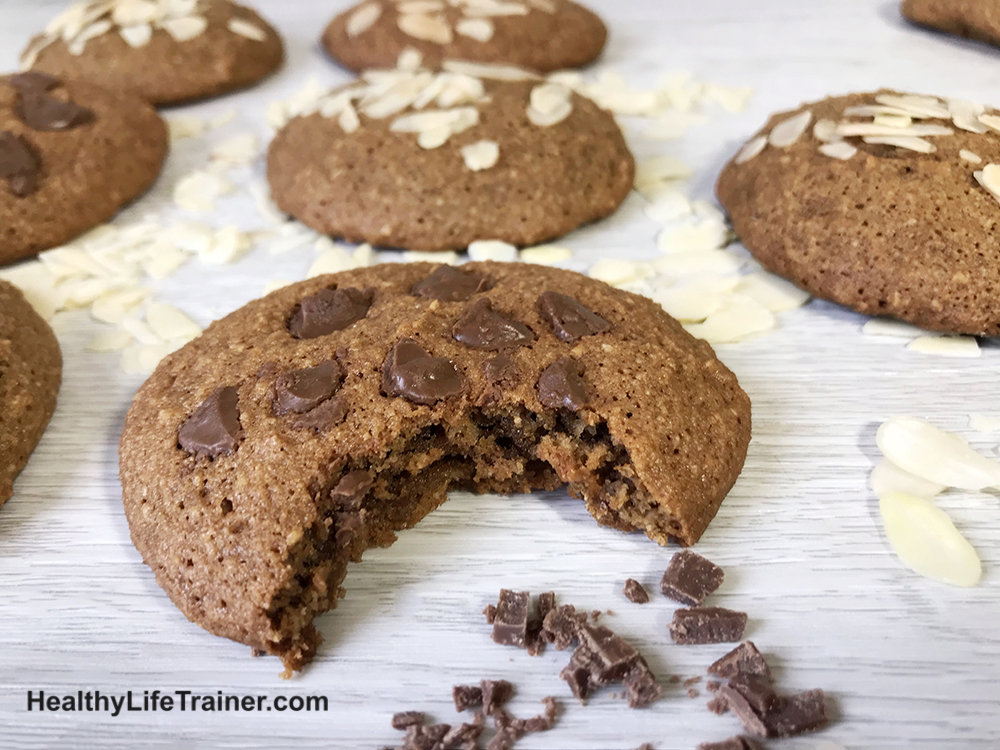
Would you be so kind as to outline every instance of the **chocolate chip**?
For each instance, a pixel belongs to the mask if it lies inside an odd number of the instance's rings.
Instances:
[[[213,459],[220,455],[231,453],[236,449],[242,437],[237,386],[228,386],[216,389],[194,412],[181,426],[178,432],[178,441],[181,448],[188,452],[199,456],[203,455]]]
[[[506,384],[512,384],[517,381],[518,373],[518,369],[516,364],[512,358],[502,354],[485,361],[483,365],[483,371],[488,381],[495,385]]]
[[[546,291],[537,299],[536,308],[540,316],[550,324],[556,336],[564,342],[575,343],[582,337],[604,332],[612,328],[610,323],[572,298],[554,291]]]
[[[48,91],[61,85],[62,81],[54,76],[44,73],[36,71],[27,71],[7,77],[6,82],[21,91]]]
[[[631,708],[639,708],[644,707],[659,699],[662,695],[662,688],[656,681],[654,676],[645,661],[641,657],[624,678],[623,683],[626,689],[627,702]]]
[[[495,619],[493,623],[492,640],[501,645],[508,645],[524,648],[526,644],[528,617],[529,613],[529,592],[518,592],[502,589],[497,603]]]
[[[342,512],[334,514],[335,530],[334,538],[338,547],[345,548],[350,546],[360,534],[364,527],[362,516],[364,512]]]
[[[411,339],[403,339],[396,344],[387,356],[383,366],[382,386],[385,394],[391,396],[400,396],[416,404],[431,406],[440,401],[459,394],[463,388],[463,378],[453,363],[448,359],[430,356],[417,342]]]
[[[343,476],[331,491],[331,498],[339,508],[352,510],[360,507],[361,500],[374,483],[367,471],[354,471]]]
[[[283,374],[276,380],[274,409],[275,413],[281,415],[289,413],[301,414],[310,411],[333,396],[340,386],[346,373],[336,360],[327,360],[314,367],[297,370]]]
[[[679,609],[675,611],[669,630],[675,643],[685,645],[736,642],[741,641],[747,622],[747,614],[717,607],[707,607],[692,609]]]
[[[473,707],[481,706],[483,703],[483,692],[480,686],[472,685],[454,685],[452,691],[452,696],[456,707],[456,711],[461,712]]]
[[[405,730],[407,727],[415,725],[419,726],[423,724],[425,719],[425,713],[417,711],[396,712],[392,717],[391,722],[392,728],[399,730]]]
[[[591,681],[597,684],[606,684],[610,682],[623,680],[641,656],[634,647],[607,627],[584,624],[579,629],[580,648],[586,649],[591,654]]]
[[[0,136],[0,179],[7,179],[10,191],[17,197],[25,197],[35,192],[38,188],[38,174],[41,168],[41,161],[35,150],[27,140],[9,131],[1,131]]]
[[[579,363],[571,358],[565,357],[559,359],[543,371],[538,380],[537,387],[539,401],[544,406],[555,409],[564,408],[577,412],[588,404],[588,390],[582,375],[582,369]]]
[[[699,606],[706,597],[718,589],[724,579],[724,571],[718,566],[701,556],[689,550],[682,550],[674,555],[663,576],[661,583],[661,590],[664,595],[687,606]]]
[[[20,90],[17,108],[19,118],[32,129],[40,131],[63,131],[72,129],[91,122],[94,118],[93,112],[70,101],[63,101],[53,97],[41,90],[30,88]]]
[[[586,613],[577,613],[573,605],[560,605],[546,614],[543,620],[543,629],[542,633],[547,642],[554,644],[557,650],[566,650],[577,638],[579,629],[586,620]]]
[[[291,423],[294,429],[310,429],[320,432],[324,432],[328,429],[341,423],[346,418],[347,410],[346,401],[339,396],[325,401],[313,409],[297,418]]]
[[[331,289],[327,288],[300,300],[289,321],[288,327],[292,336],[299,339],[312,339],[341,330],[366,317],[374,296],[371,290],[362,291],[355,288],[345,288]]]
[[[642,585],[634,579],[628,578],[623,586],[623,593],[628,600],[634,603],[641,604],[647,603],[650,600],[648,594]]]
[[[454,339],[472,348],[493,351],[527,345],[536,340],[535,335],[526,325],[508,316],[493,310],[490,299],[480,299],[473,304],[459,319],[454,325],[452,330]]]
[[[824,691],[817,689],[807,691],[782,699],[777,706],[764,717],[769,737],[790,737],[817,730],[829,723],[826,711]]]
[[[465,301],[475,294],[488,290],[492,285],[490,279],[475,273],[462,271],[449,265],[441,265],[423,281],[418,282],[411,290],[411,294],[418,297],[435,299],[446,302]]]
[[[770,669],[763,656],[751,641],[746,641],[719,659],[707,668],[708,673],[727,679],[733,678],[740,674],[761,676],[769,681],[773,678]]]
[[[496,709],[508,701],[513,696],[514,686],[509,681],[503,680],[484,680],[480,681],[481,699],[484,714],[489,715],[493,714]]]

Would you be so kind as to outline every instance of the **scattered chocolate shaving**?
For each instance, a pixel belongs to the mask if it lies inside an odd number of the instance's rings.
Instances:
[[[399,341],[389,352],[383,365],[382,388],[385,395],[402,397],[407,400],[420,405],[431,406],[442,400],[461,393],[464,381],[454,364],[448,359],[430,356],[415,340],[406,338]]]
[[[406,711],[397,713],[392,716],[391,723],[392,728],[399,730],[404,730],[408,727],[414,725],[423,725],[425,718],[425,713],[417,711]]]
[[[572,298],[554,291],[547,291],[538,298],[536,308],[540,316],[550,324],[555,335],[565,343],[575,343],[582,337],[604,332],[612,328],[610,323]]]
[[[455,339],[471,348],[492,351],[527,345],[535,341],[536,337],[528,326],[502,313],[493,310],[491,301],[487,299],[479,299],[457,320],[453,327],[452,332]]]
[[[496,729],[496,734],[487,746],[488,750],[508,750],[520,739],[526,734],[541,731],[548,731],[554,724],[558,709],[558,702],[553,697],[547,697],[542,700],[546,707],[544,713],[529,719],[519,719],[502,709],[497,709],[494,714],[494,721]]]
[[[626,697],[630,708],[640,708],[646,706],[659,699],[662,695],[662,688],[656,681],[654,676],[645,661],[642,657],[623,679],[623,684],[626,689]]]
[[[455,685],[452,690],[452,696],[456,707],[456,711],[461,712],[471,708],[483,705],[483,693],[480,686],[472,685]]]
[[[483,370],[487,380],[496,385],[503,384],[511,384],[517,381],[518,373],[518,369],[515,361],[506,355],[502,354],[485,361],[483,365]]]
[[[718,566],[701,556],[689,550],[682,550],[674,555],[663,576],[661,583],[661,590],[664,595],[687,606],[694,607],[701,605],[705,598],[719,588],[724,578],[724,571]]]
[[[711,743],[701,743],[697,746],[697,750],[763,750],[762,746],[754,740],[750,738],[739,736],[735,736],[723,741]]]
[[[291,335],[298,339],[312,339],[341,330],[366,317],[375,295],[372,290],[361,291],[355,288],[342,288],[334,289],[326,288],[301,300],[293,311],[288,323],[288,328]]]
[[[603,613],[599,610],[592,610],[590,614],[592,620],[596,621],[595,622],[599,620]]]
[[[238,399],[238,386],[219,387],[200,404],[190,417],[182,424],[178,431],[178,442],[181,448],[189,453],[199,456],[206,456],[213,459],[220,455],[231,453],[236,450],[243,436]]]
[[[275,393],[274,412],[279,415],[291,413],[300,414],[309,412],[332,397],[340,387],[345,375],[344,370],[337,361],[331,359],[320,363],[314,367],[297,370],[283,374],[277,378],[275,385]]]
[[[686,687],[690,687],[701,682],[702,677],[698,676],[694,676],[683,681],[683,685]]]
[[[557,360],[542,372],[537,383],[538,400],[543,406],[554,409],[566,408],[572,411],[578,411],[587,405],[589,398],[588,389],[582,375],[582,367],[575,359],[564,357]]]
[[[42,165],[41,160],[34,148],[27,140],[9,131],[1,131],[0,136],[0,179],[6,179],[11,193],[17,197],[23,198],[37,191],[39,186],[38,177]]]
[[[644,587],[634,579],[630,578],[626,580],[623,589],[623,593],[628,600],[634,603],[641,604],[647,603],[650,600],[648,594]]]
[[[733,678],[740,674],[763,676],[769,681],[773,678],[770,669],[766,661],[752,641],[746,641],[719,659],[707,668],[708,673],[727,679]]]
[[[721,683],[713,681],[708,681],[706,684],[706,689],[711,693],[715,693],[719,690]]]
[[[347,414],[347,404],[343,396],[337,396],[324,402],[293,420],[292,425],[293,429],[310,429],[321,433],[343,422]]]
[[[71,101],[64,101],[51,96],[43,90],[36,88],[22,88],[19,93],[17,111],[19,118],[27,125],[36,131],[66,131],[94,121],[94,112]]]
[[[483,713],[488,716],[493,714],[495,710],[507,702],[513,695],[514,687],[509,681],[503,680],[487,680],[485,679],[480,681],[480,688],[481,704],[483,708]]]
[[[671,675],[667,681],[671,684],[679,684],[681,681],[681,677],[678,675]]]
[[[692,609],[679,609],[675,611],[669,629],[673,641],[680,645],[696,645],[718,643],[737,642],[742,639],[748,619],[747,614],[717,607],[705,607]]]
[[[693,699],[698,698],[700,694],[698,690],[694,688],[688,688],[687,693],[688,697]]]
[[[477,741],[484,730],[483,724],[476,724],[464,723],[457,726],[453,726],[444,736],[440,742],[440,746],[441,750],[476,750],[477,746]]]
[[[434,299],[445,302],[455,302],[467,300],[475,294],[489,290],[493,285],[490,279],[475,273],[462,271],[449,265],[441,265],[425,279],[412,287],[411,292],[413,296]]]
[[[493,623],[492,640],[501,645],[508,645],[524,648],[526,645],[529,610],[529,592],[516,592],[502,588],[496,609],[496,615]]]

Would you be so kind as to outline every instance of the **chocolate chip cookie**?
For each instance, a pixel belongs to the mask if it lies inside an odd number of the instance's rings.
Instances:
[[[884,91],[828,98],[773,117],[722,171],[716,191],[745,247],[767,268],[815,295],[869,315],[894,317],[934,331],[1000,336],[1000,310],[995,303],[1000,281],[1000,242],[996,230],[1000,207],[1000,112],[973,102]]]
[[[0,77],[0,227],[0,263],[9,263],[63,243],[111,218],[121,207],[145,191],[157,177],[167,154],[168,138],[165,124],[150,105],[132,95],[112,92],[85,82],[67,81],[39,72],[30,72]]]
[[[902,15],[913,23],[955,35],[969,38],[995,45],[1000,45],[1000,6],[992,0],[904,0],[901,5]]]
[[[719,362],[708,345],[690,336],[654,302],[568,271],[522,264],[470,263],[458,268],[421,263],[381,265],[317,278],[284,288],[212,324],[203,335],[164,360],[135,396],[119,446],[123,499],[134,542],[172,600],[190,619],[210,631],[280,656],[288,668],[297,669],[311,659],[321,638],[311,620],[340,599],[347,564],[372,545],[385,546],[445,500],[449,489],[516,494],[566,485],[602,525],[643,532],[658,543],[696,543],[741,471],[750,435],[750,403],[731,372]]]
[[[592,62],[601,54],[607,40],[607,29],[601,19],[589,9],[569,0],[394,0],[364,0],[336,17],[325,30],[321,41],[330,56],[347,68],[359,72],[367,69],[393,67],[404,49],[414,49],[420,52],[428,66],[436,68],[446,59],[505,64],[542,72],[581,67]]]
[[[40,439],[54,411],[62,373],[62,358],[56,337],[48,325],[29,304],[18,289],[5,281],[0,280],[0,407],[3,415],[0,421],[0,507],[12,496],[14,483]]]
[[[319,232],[358,242],[423,251],[462,250],[475,240],[498,239],[517,245],[532,245],[557,237],[615,211],[631,190],[635,163],[612,115],[565,87],[531,78],[513,81],[476,77],[495,73],[495,69],[449,64],[443,73],[415,70],[378,71],[377,75],[326,95],[281,129],[268,150],[268,177],[274,199],[283,210]]]
[[[160,106],[203,99],[253,85],[280,68],[284,57],[283,44],[276,31],[253,10],[226,0],[91,0],[76,3],[54,19],[43,33],[33,38],[21,56],[22,68],[94,82],[116,91],[131,90],[147,101]]]

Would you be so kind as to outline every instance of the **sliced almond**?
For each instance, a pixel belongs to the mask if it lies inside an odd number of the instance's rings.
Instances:
[[[774,328],[776,322],[772,313],[753,299],[739,294],[733,294],[725,300],[720,308],[708,316],[703,323],[684,326],[686,330],[697,338],[703,339],[712,344],[733,343]]]
[[[736,164],[744,164],[757,156],[764,150],[768,143],[768,136],[758,136],[746,143],[737,154],[734,160]]]
[[[370,2],[361,6],[351,14],[346,23],[345,27],[348,37],[353,38],[362,34],[371,28],[378,20],[382,13],[382,5],[378,2]]]
[[[184,17],[162,21],[160,25],[177,42],[184,42],[189,41],[201,35],[207,29],[208,23],[204,17],[198,16],[188,16]]]
[[[497,142],[484,140],[463,147],[461,151],[464,163],[469,170],[476,172],[489,169],[496,165],[499,159],[500,151]]]
[[[773,147],[783,148],[791,146],[800,139],[808,127],[812,119],[812,114],[810,110],[806,110],[779,123],[772,129],[768,137],[768,141]]]
[[[146,320],[153,332],[162,339],[167,342],[179,339],[190,339],[200,335],[202,329],[184,313],[175,307],[161,302],[150,302],[147,307]]]
[[[488,261],[511,262],[518,260],[518,252],[515,246],[505,242],[496,240],[486,240],[484,241],[476,241],[470,244],[467,250],[470,260],[477,261]]]
[[[851,159],[857,152],[857,148],[845,141],[826,143],[819,147],[819,151],[823,154],[829,157],[845,161]]]
[[[124,26],[119,29],[119,34],[131,48],[141,48],[148,44],[152,36],[152,27],[148,24],[140,24],[131,26]]]
[[[865,143],[876,145],[888,145],[921,153],[933,153],[937,150],[934,144],[919,137],[903,136],[867,136],[863,138]]]
[[[916,476],[900,468],[884,457],[874,468],[870,476],[869,484],[876,497],[880,497],[889,492],[901,492],[912,495],[929,498],[938,495],[947,488],[943,485],[931,482]]]
[[[543,245],[522,249],[520,253],[520,260],[527,263],[550,266],[571,259],[573,255],[572,251],[564,247],[552,245]]]
[[[232,18],[227,23],[227,28],[230,32],[254,41],[262,42],[266,41],[268,37],[266,32],[255,24],[240,18]]]
[[[397,25],[401,31],[414,38],[443,45],[450,44],[453,40],[452,28],[443,17],[421,14],[406,14],[398,16]]]
[[[1000,465],[976,452],[959,436],[943,431],[924,419],[913,417],[892,417],[879,427],[876,438],[877,445],[887,459],[905,471],[928,481],[950,487],[973,490],[981,490],[988,487],[1000,486]]]
[[[467,18],[459,21],[455,27],[455,31],[460,35],[468,37],[484,43],[489,41],[493,37],[495,30],[493,22],[487,18]]]
[[[908,343],[906,349],[930,355],[965,358],[977,358],[982,356],[982,352],[975,337],[965,336],[921,336]]]

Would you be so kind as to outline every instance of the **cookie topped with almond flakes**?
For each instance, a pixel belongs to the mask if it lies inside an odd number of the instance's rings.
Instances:
[[[930,96],[883,91],[833,97],[776,115],[726,164],[715,189],[745,247],[767,268],[813,294],[869,315],[893,317],[930,330],[962,334],[1000,336],[1000,310],[995,303],[1000,280],[1000,112],[981,103]]]

